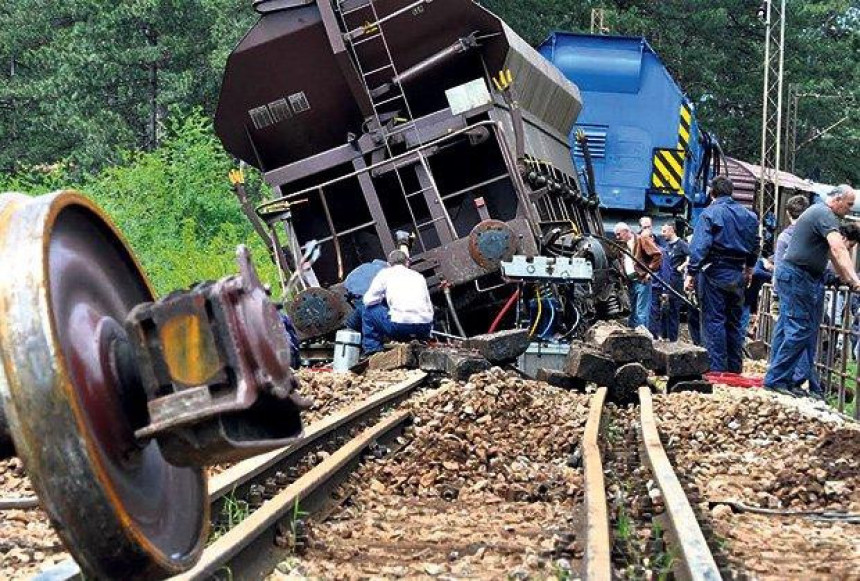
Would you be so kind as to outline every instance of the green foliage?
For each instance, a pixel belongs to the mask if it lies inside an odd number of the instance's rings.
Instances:
[[[126,152],[121,155],[122,163],[108,167],[95,174],[76,177],[67,164],[57,164],[48,168],[31,168],[4,181],[0,173],[0,191],[20,191],[34,195],[71,187],[78,189],[98,203],[114,221],[126,237],[154,286],[160,294],[203,280],[212,280],[236,272],[235,249],[238,244],[248,244],[263,280],[271,283],[277,281],[276,272],[263,242],[252,230],[232,192],[226,176],[232,165],[214,135],[208,118],[199,110],[187,117],[167,121],[165,138],[160,146],[151,152]]]
[[[230,50],[257,18],[248,0],[129,0],[122,2],[75,0],[46,3],[42,0],[9,0],[0,4],[0,171],[67,160],[72,174],[120,162],[118,151],[155,147],[160,140],[164,118],[173,107],[185,113],[198,106],[209,115],[214,111],[222,70]],[[761,111],[762,61],[764,26],[755,13],[761,3],[750,0],[584,0],[482,0],[482,4],[502,17],[531,43],[539,43],[553,30],[589,31],[592,9],[603,9],[609,33],[646,36],[697,106],[702,127],[719,135],[728,154],[755,162],[759,158]],[[860,82],[860,8],[855,0],[790,0],[788,5],[786,84],[796,84],[801,92],[828,95],[828,99],[803,98],[799,110],[798,143],[808,142],[798,153],[798,174],[832,182],[860,181],[860,170],[855,162],[860,152],[860,127],[852,99]],[[820,132],[846,117],[838,126],[819,137]]]
[[[250,508],[248,504],[245,500],[237,499],[235,489],[231,493],[223,497],[223,502],[218,523],[211,531],[207,544],[211,544],[250,516]],[[232,572],[230,572],[230,578],[232,578]]]
[[[219,147],[208,121],[214,111],[223,67],[231,49],[257,18],[248,0],[130,0],[109,3],[98,0],[8,0],[0,3],[0,186],[34,194],[75,184],[107,209],[128,237],[160,292],[232,271],[232,245],[250,241],[255,256],[273,279],[262,243],[253,236],[223,177],[231,163]],[[755,14],[760,3],[749,0],[584,0],[486,0],[482,2],[532,43],[539,43],[553,30],[589,31],[592,9],[603,9],[610,33],[646,36],[696,105],[701,126],[719,136],[728,155],[757,162],[760,144],[763,25]],[[786,78],[802,92],[827,96],[802,98],[799,109],[797,174],[829,182],[860,182],[860,128],[854,103],[860,81],[860,8],[855,0],[788,1]]]
[[[89,170],[119,161],[117,151],[158,146],[163,121],[172,107],[179,107],[186,112],[201,105],[208,114],[214,110],[223,63],[229,48],[255,18],[248,2],[236,0],[127,0],[119,3],[96,0],[72,0],[46,3],[42,0],[13,0],[0,5],[0,103],[0,169],[16,170],[22,161],[26,166],[68,158],[76,169]],[[243,21],[235,22],[240,13]]]

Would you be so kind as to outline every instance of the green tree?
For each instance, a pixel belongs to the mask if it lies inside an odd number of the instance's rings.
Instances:
[[[198,110],[186,117],[172,116],[166,120],[165,136],[160,146],[149,152],[125,152],[120,155],[121,163],[107,167],[100,172],[77,178],[64,163],[35,168],[4,178],[0,173],[0,191],[18,191],[34,195],[67,188],[77,189],[98,203],[107,213],[125,236],[157,291],[163,293],[200,281],[216,279],[236,271],[234,253],[237,244],[249,245],[263,280],[273,283],[277,282],[276,272],[263,242],[252,230],[229,186],[226,173],[234,166],[215,137],[208,117]],[[250,188],[259,188],[259,181],[252,175]]]
[[[222,17],[221,8],[237,2],[222,0],[131,0],[107,3],[96,0],[73,0],[46,4],[40,0],[14,0],[0,10],[0,62],[9,63],[0,77],[2,124],[0,131],[0,167],[12,172],[21,163],[29,165],[67,159],[86,170],[117,160],[118,150],[136,148],[151,149],[158,144],[161,122],[169,108],[202,106],[208,112],[214,109],[222,64],[213,60],[211,55],[223,53],[221,37],[212,34]]]

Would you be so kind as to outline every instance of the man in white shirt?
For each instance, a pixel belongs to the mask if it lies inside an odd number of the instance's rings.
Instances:
[[[376,275],[363,298],[365,309],[362,319],[362,346],[366,356],[382,350],[385,339],[405,341],[413,339],[426,339],[430,337],[434,315],[434,312],[425,278],[419,273],[408,268],[407,264],[408,260],[406,253],[400,250],[394,250],[388,254],[389,267],[382,270]]]

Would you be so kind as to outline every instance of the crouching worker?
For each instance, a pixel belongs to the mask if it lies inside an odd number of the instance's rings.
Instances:
[[[381,351],[385,340],[407,341],[413,339],[426,339],[430,337],[434,313],[425,278],[419,273],[408,268],[407,264],[408,260],[407,254],[399,249],[389,252],[388,259],[389,266],[378,273],[373,280],[363,298],[364,308],[362,319],[362,346],[366,356]]]

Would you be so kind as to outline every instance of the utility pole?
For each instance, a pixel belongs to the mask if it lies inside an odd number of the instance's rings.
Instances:
[[[788,94],[788,107],[786,117],[785,156],[785,161],[784,165],[790,173],[795,173],[796,169],[797,138],[798,126],[798,112],[800,99],[802,94],[798,92],[797,85],[793,83],[789,85]]]
[[[591,34],[598,34],[603,35],[609,33],[609,29],[605,24],[605,9],[601,8],[593,8],[591,11],[591,25],[590,30]]]
[[[762,129],[760,186],[758,193],[758,206],[761,228],[763,233],[765,217],[769,213],[777,214],[780,190],[779,175],[781,151],[783,94],[786,5],[786,0],[765,0],[759,9],[758,14],[765,22],[765,37]],[[772,175],[772,187],[767,186],[768,174]]]

